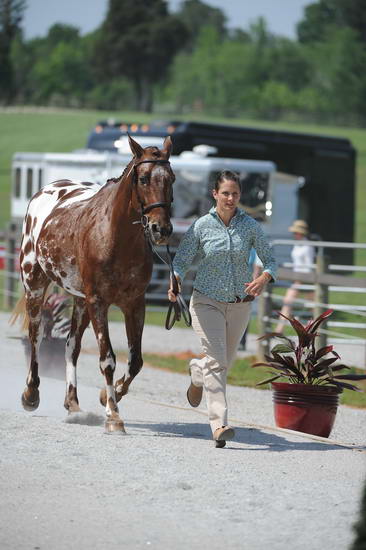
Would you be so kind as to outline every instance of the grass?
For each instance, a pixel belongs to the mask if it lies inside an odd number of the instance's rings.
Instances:
[[[255,356],[242,359],[237,359],[228,374],[228,383],[235,386],[242,386],[256,388],[257,383],[266,378],[266,369],[262,369],[252,368],[251,366],[256,360]],[[157,368],[183,374],[188,374],[188,362],[194,355],[189,352],[175,354],[159,354],[143,353],[144,364]],[[349,390],[344,390],[341,396],[341,404],[353,407],[366,408],[366,381],[357,382],[357,386],[364,391],[362,393]],[[117,355],[118,360],[125,362],[127,359],[127,354],[119,352]],[[348,373],[361,374],[365,374],[361,369],[352,368]],[[266,390],[270,389],[270,385],[257,387],[257,389]]]

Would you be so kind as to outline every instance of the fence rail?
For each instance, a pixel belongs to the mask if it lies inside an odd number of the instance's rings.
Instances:
[[[333,321],[329,320],[318,330],[319,335],[317,345],[321,347],[340,340],[343,344],[364,346],[363,365],[366,366],[366,323],[362,322],[366,315],[366,278],[353,275],[357,273],[366,272],[366,266],[344,266],[329,264],[325,251],[328,248],[341,248],[366,249],[366,243],[344,243],[321,241],[297,241],[296,244],[307,244],[317,248],[316,264],[313,265],[313,271],[309,273],[296,272],[289,268],[291,264],[285,263],[286,267],[279,268],[276,282],[273,287],[269,286],[259,299],[258,330],[260,334],[270,333],[274,331],[273,323],[277,323],[279,319],[274,317],[274,303],[283,304],[284,296],[274,292],[274,288],[293,286],[300,290],[315,290],[313,299],[296,298],[292,303],[296,317],[306,316],[317,317],[326,309],[332,309],[337,312],[343,312],[362,319],[358,319]],[[330,303],[329,298],[329,291],[347,293],[357,293],[360,297],[358,305]],[[258,342],[258,354],[261,358],[269,352],[270,342],[267,340]],[[361,337],[333,330],[330,329],[344,329],[363,330],[365,336]],[[293,240],[282,239],[273,241],[273,246],[286,246],[295,244]],[[349,275],[332,274],[331,271],[349,271]],[[301,284],[294,285],[295,281]]]
[[[366,324],[362,322],[366,315],[366,279],[356,275],[366,272],[366,266],[329,264],[324,252],[328,248],[339,248],[366,249],[366,243],[339,243],[323,241],[297,241],[297,244],[308,244],[317,248],[317,257],[313,272],[309,273],[303,273],[293,272],[290,262],[279,268],[276,284],[267,286],[267,291],[263,293],[258,301],[257,321],[258,325],[258,332],[262,334],[274,331],[271,325],[279,320],[274,317],[274,303],[282,304],[283,296],[275,292],[275,288],[287,287],[299,280],[298,290],[314,290],[314,299],[296,298],[293,303],[302,314],[314,317],[319,315],[326,309],[330,308],[340,313],[347,313],[359,319],[330,321],[321,329],[318,345],[326,345],[327,341],[335,342],[335,337],[342,338],[343,342],[349,345],[356,344],[364,346],[365,365],[366,367],[366,338],[360,337],[338,332],[330,329],[338,329],[365,330],[366,336]],[[19,227],[10,224],[8,230],[0,234],[0,241],[5,245],[5,269],[1,272],[3,277],[3,303],[6,309],[11,309],[14,305],[20,294],[19,274],[17,270],[18,255],[17,250],[19,246],[20,236]],[[154,264],[153,276],[146,295],[147,303],[151,305],[166,303],[169,274],[168,266],[160,262]],[[329,291],[355,294],[359,296],[358,304],[329,303]],[[183,283],[183,294],[188,300],[192,291],[195,269],[194,265],[189,276]],[[258,346],[258,355],[262,357],[268,350],[269,342],[261,341]],[[293,245],[293,240],[282,239],[273,241],[273,247]],[[159,247],[159,253],[164,257],[164,247]],[[339,275],[343,271],[347,271],[350,275]]]

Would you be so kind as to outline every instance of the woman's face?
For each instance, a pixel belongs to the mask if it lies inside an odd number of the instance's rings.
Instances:
[[[220,184],[219,191],[213,190],[213,195],[216,201],[218,210],[224,212],[231,212],[235,211],[240,199],[240,188],[238,184],[234,181],[230,180],[225,180]]]

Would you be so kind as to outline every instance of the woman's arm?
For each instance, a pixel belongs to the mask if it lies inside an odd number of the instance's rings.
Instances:
[[[262,262],[263,266],[263,270],[262,275],[253,281],[253,283],[258,279],[264,275],[267,277],[261,279],[265,284],[268,282],[274,282],[276,277],[276,271],[277,267],[275,259],[271,248],[268,242],[267,237],[264,232],[262,228],[257,221],[254,227],[253,244],[258,256]]]
[[[199,249],[199,236],[198,229],[195,222],[190,226],[179,245],[173,261],[173,265],[174,273],[178,283],[179,292],[181,288],[181,283],[186,273],[189,269]],[[168,297],[170,301],[175,302],[176,298],[175,294],[173,291],[173,282],[170,278],[170,287],[168,290]]]

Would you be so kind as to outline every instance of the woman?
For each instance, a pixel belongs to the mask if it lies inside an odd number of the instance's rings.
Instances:
[[[226,382],[228,369],[233,361],[241,338],[248,324],[250,313],[250,303],[255,297],[260,295],[267,283],[275,279],[275,261],[260,224],[238,208],[241,193],[239,176],[231,171],[224,171],[218,177],[212,194],[217,204],[208,213],[194,222],[188,230],[180,244],[173,262],[175,274],[180,284],[195,258],[199,253],[199,260],[190,307],[193,327],[200,339],[204,355],[202,359],[192,359],[190,363],[191,384],[187,392],[187,398],[192,407],[196,407],[200,404],[204,387],[205,391],[210,424],[216,447],[225,447],[226,441],[234,438],[234,429],[227,425],[228,415],[226,396]],[[249,265],[249,257],[252,247],[256,250],[263,264],[263,273],[252,281]],[[176,300],[171,284],[168,295],[170,301]]]
[[[295,244],[292,249],[291,254],[293,265],[293,271],[298,272],[307,273],[311,272],[314,262],[314,247],[306,244]],[[295,281],[288,289],[285,295],[281,313],[287,317],[291,314],[292,304],[298,295],[299,291],[297,287],[302,281]],[[292,225],[288,229],[294,236],[294,240],[303,240],[308,238],[309,230],[307,222],[303,220],[295,220]],[[276,327],[276,332],[282,333],[286,321],[281,317]]]

